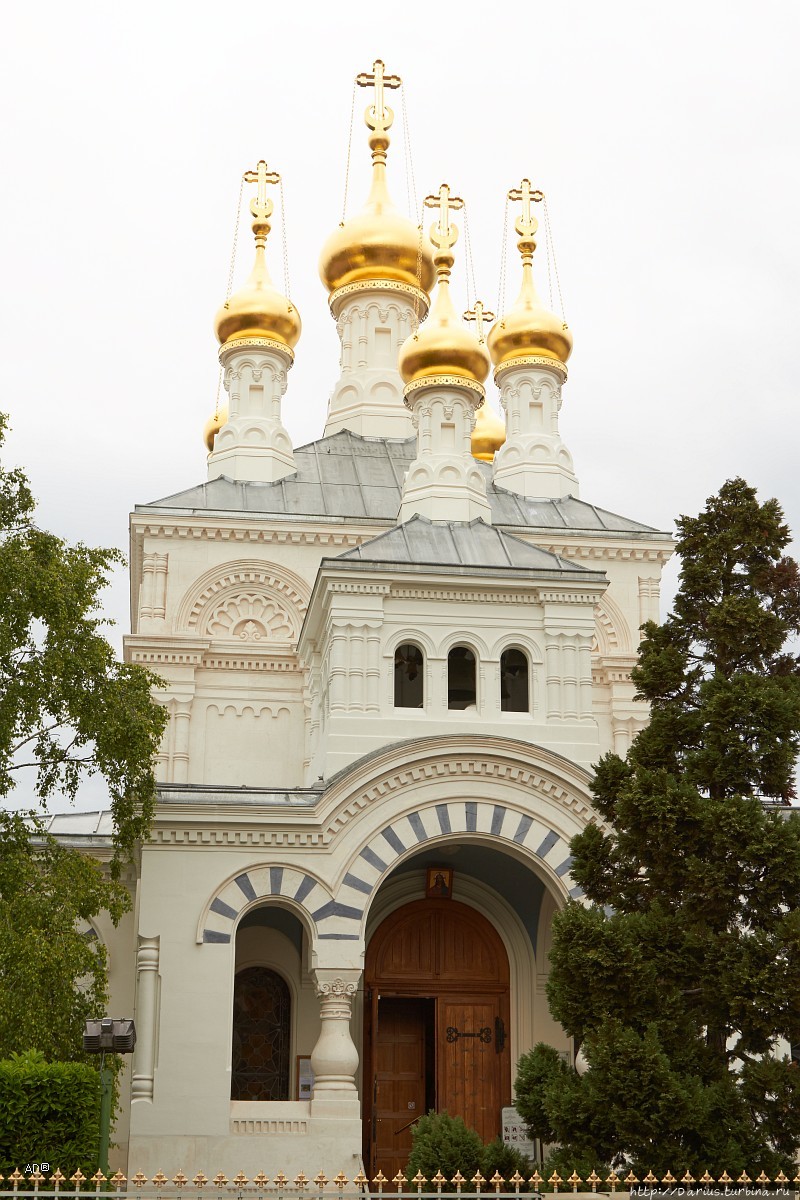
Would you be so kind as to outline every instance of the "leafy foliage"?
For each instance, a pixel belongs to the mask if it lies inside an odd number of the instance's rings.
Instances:
[[[82,777],[100,772],[108,785],[115,828],[114,872],[148,830],[156,798],[152,763],[166,720],[166,714],[149,695],[158,680],[143,668],[119,662],[101,630],[99,595],[114,564],[123,560],[118,551],[70,545],[34,525],[34,501],[22,470],[0,468],[0,798],[9,794],[24,771],[34,773],[36,797],[43,803],[57,792],[73,800]],[[0,448],[5,437],[6,420],[0,413]]]
[[[778,1037],[796,1041],[800,1032],[800,821],[763,808],[764,797],[785,803],[794,795],[793,769],[800,737],[800,670],[786,643],[800,631],[800,575],[796,562],[782,555],[790,536],[775,500],[761,504],[742,479],[727,482],[698,517],[678,520],[681,578],[673,612],[663,625],[647,624],[633,676],[640,697],[651,704],[651,723],[635,740],[625,761],[609,754],[596,766],[594,804],[605,826],[593,825],[572,841],[573,873],[590,904],[570,903],[555,920],[549,995],[552,1012],[583,1047],[590,1070],[549,1075],[530,1120],[565,1144],[567,1158],[587,1154],[606,1162],[630,1155],[636,1169],[661,1171],[685,1164],[693,1173],[787,1168],[800,1143],[800,1071],[774,1056]]]
[[[453,1193],[457,1190],[451,1182],[458,1171],[468,1182],[479,1172],[487,1180],[497,1172],[507,1180],[517,1171],[527,1180],[533,1170],[533,1164],[515,1148],[507,1145],[498,1137],[484,1146],[476,1131],[468,1127],[461,1117],[452,1117],[446,1112],[437,1113],[432,1111],[420,1118],[412,1128],[412,1151],[405,1173],[410,1182],[419,1171],[430,1182],[439,1170],[446,1179],[448,1184],[442,1186],[443,1194]],[[519,1188],[523,1193],[531,1189],[526,1185]],[[472,1183],[468,1183],[465,1190],[470,1190]]]
[[[429,1181],[439,1170],[448,1181],[448,1187],[443,1187],[444,1192],[456,1190],[449,1183],[458,1170],[467,1179],[471,1179],[481,1167],[483,1144],[477,1132],[467,1127],[461,1117],[451,1117],[447,1112],[431,1112],[419,1118],[412,1130],[413,1142],[406,1173],[409,1181],[420,1171]]]
[[[0,1062],[0,1173],[6,1176],[16,1168],[23,1170],[27,1163],[49,1163],[52,1172],[58,1167],[68,1178],[78,1167],[88,1178],[97,1169],[99,1148],[99,1110],[100,1082],[98,1072],[85,1064],[48,1061],[36,1050]]]
[[[49,1060],[75,1060],[82,1057],[82,1033],[85,1020],[107,1010],[107,976],[105,947],[98,941],[89,942],[78,927],[105,909],[116,922],[131,903],[124,885],[105,876],[99,862],[60,844],[17,814],[0,813],[0,1059],[8,1058],[16,1051],[38,1050]]]

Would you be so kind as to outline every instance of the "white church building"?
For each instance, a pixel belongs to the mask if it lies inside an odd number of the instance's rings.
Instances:
[[[592,820],[591,767],[609,749],[624,753],[647,717],[630,680],[642,622],[658,616],[660,573],[672,550],[669,535],[584,501],[558,424],[573,336],[534,289],[537,194],[525,179],[510,195],[516,214],[518,299],[492,323],[477,304],[468,325],[455,310],[448,285],[458,263],[458,200],[444,184],[433,198],[430,235],[395,210],[386,183],[393,78],[376,62],[367,114],[373,183],[364,210],[335,229],[322,249],[320,271],[341,343],[340,367],[320,440],[294,448],[280,411],[302,329],[298,310],[270,281],[270,187],[276,179],[263,162],[249,175],[255,249],[253,272],[215,318],[228,405],[209,425],[207,480],[186,491],[136,507],[130,523],[132,622],[125,658],[159,673],[170,720],[158,760],[159,802],[152,833],[129,877],[135,905],[117,929],[101,916],[96,931],[109,948],[113,1016],[134,1016],[139,1040],[124,1079],[115,1164],[126,1172],[245,1173],[395,1173],[407,1160],[413,1119],[430,1108],[461,1115],[487,1141],[499,1134],[519,1055],[543,1039],[570,1055],[571,1043],[549,1014],[545,991],[553,914],[580,891],[571,875],[570,839]],[[70,814],[53,826],[92,853],[108,852],[108,815]],[[506,424],[490,411],[497,395]]]

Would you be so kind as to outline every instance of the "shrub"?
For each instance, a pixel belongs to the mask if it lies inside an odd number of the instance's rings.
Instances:
[[[48,1163],[52,1172],[58,1167],[69,1177],[78,1167],[88,1177],[97,1169],[99,1148],[100,1079],[96,1069],[81,1063],[47,1062],[39,1051],[30,1051],[0,1062],[0,1172],[6,1176],[17,1167],[22,1171],[28,1163]]]
[[[528,1181],[535,1168],[535,1164],[516,1148],[505,1143],[498,1137],[483,1147],[481,1172],[488,1181],[498,1172],[507,1182],[517,1172],[526,1180],[525,1184],[520,1186],[520,1192],[526,1192],[532,1190]]]
[[[482,1167],[483,1145],[477,1132],[468,1128],[461,1117],[451,1117],[447,1112],[437,1113],[433,1111],[419,1119],[413,1129],[412,1150],[406,1170],[407,1177],[410,1181],[419,1171],[428,1181],[440,1170],[449,1183],[442,1192],[452,1192],[456,1189],[449,1182],[458,1171],[469,1181]]]
[[[519,1059],[515,1084],[515,1106],[522,1119],[528,1126],[533,1136],[539,1138],[545,1145],[557,1141],[556,1133],[552,1126],[546,1106],[546,1095],[548,1086],[570,1074],[570,1069],[553,1046],[540,1042]]]

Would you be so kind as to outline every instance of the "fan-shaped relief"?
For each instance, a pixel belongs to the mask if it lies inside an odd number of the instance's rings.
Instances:
[[[308,602],[307,585],[298,577],[268,565],[242,562],[211,572],[198,581],[184,599],[179,614],[179,626],[201,635],[254,648],[271,645],[293,643],[297,639]]]
[[[294,624],[289,613],[267,594],[254,591],[229,594],[211,610],[207,618],[203,632],[216,639],[231,639],[254,645],[277,641],[291,641],[296,636]]]

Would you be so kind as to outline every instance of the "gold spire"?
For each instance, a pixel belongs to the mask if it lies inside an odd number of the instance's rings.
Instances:
[[[430,238],[435,248],[433,259],[437,277],[437,292],[431,313],[419,332],[407,339],[400,351],[398,366],[405,384],[432,377],[453,376],[477,383],[483,395],[482,383],[489,371],[490,360],[482,339],[478,340],[464,328],[455,311],[449,289],[449,281],[454,259],[452,251],[458,236],[458,229],[450,220],[450,211],[464,208],[464,202],[460,197],[451,195],[448,184],[442,184],[437,195],[426,196],[424,203],[428,207],[439,207],[439,219],[431,227]],[[480,335],[483,328],[478,320]]]
[[[299,339],[301,328],[300,316],[293,304],[274,287],[266,263],[266,241],[271,228],[269,221],[274,207],[267,194],[267,184],[280,183],[280,174],[268,170],[266,161],[260,159],[255,171],[246,171],[243,177],[245,182],[257,184],[257,195],[251,200],[250,207],[256,250],[254,267],[245,285],[227,301],[218,312],[215,319],[216,334],[221,346],[244,339],[264,338],[278,343],[291,352]]]
[[[487,401],[476,410],[476,420],[471,436],[471,451],[474,458],[491,463],[495,454],[506,441],[506,425]],[[466,311],[462,318],[467,321],[475,321],[479,344],[483,345],[485,341],[483,322],[495,320],[495,313],[485,310],[481,301],[476,299],[474,309]]]
[[[550,360],[560,364],[563,371],[572,349],[573,340],[565,322],[543,306],[536,291],[533,276],[533,255],[536,248],[535,234],[539,225],[532,213],[532,203],[544,200],[543,192],[532,189],[529,179],[523,179],[519,188],[508,191],[508,199],[522,203],[522,210],[515,223],[515,230],[519,236],[517,244],[522,260],[522,286],[518,297],[513,306],[493,326],[488,337],[488,345],[492,360],[496,368],[529,358]]]
[[[370,131],[369,144],[372,154],[372,184],[367,202],[361,213],[340,225],[327,240],[321,253],[319,268],[322,281],[331,293],[350,284],[381,282],[399,284],[417,291],[430,292],[434,277],[430,246],[416,225],[397,211],[389,195],[386,171],[387,152],[390,143],[389,132],[394,120],[394,112],[385,102],[385,90],[400,88],[401,77],[386,73],[383,62],[377,59],[371,73],[363,72],[356,76],[356,84],[362,87],[374,86],[374,102],[366,107],[365,122]]]

